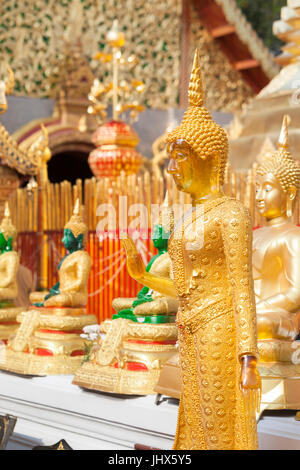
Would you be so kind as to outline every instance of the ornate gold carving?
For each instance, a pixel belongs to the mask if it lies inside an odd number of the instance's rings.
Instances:
[[[15,93],[21,95],[58,96],[61,88],[61,75],[69,52],[62,47],[62,43],[74,44],[80,36],[84,51],[100,80],[104,80],[110,64],[97,63],[93,58],[100,48],[106,54],[105,37],[115,18],[119,20],[120,28],[123,32],[129,49],[135,52],[140,61],[134,72],[133,79],[142,80],[146,87],[145,99],[149,106],[156,108],[176,107],[178,90],[180,50],[180,24],[181,2],[177,0],[167,0],[162,3],[158,0],[147,3],[141,0],[116,2],[112,0],[102,1],[95,0],[87,1],[74,0],[70,2],[59,2],[52,0],[46,3],[39,0],[32,1],[29,8],[21,2],[8,1],[0,7],[0,14],[2,19],[0,53],[14,68],[16,83]]]
[[[101,374],[99,374],[99,366],[89,362],[85,362],[76,372],[73,382],[74,384],[94,390],[101,390],[106,392],[133,395],[143,395],[154,394],[154,388],[159,378],[160,370],[154,370],[142,372],[129,371],[124,369],[117,369],[107,366],[101,367]]]
[[[40,376],[49,375],[55,375],[62,374],[73,375],[82,362],[82,356],[74,357],[69,357],[66,361],[66,356],[62,355],[58,356],[51,356],[43,357],[32,354],[22,352],[18,352],[8,349],[6,349],[4,357],[0,357],[0,369],[6,370],[27,375],[36,375]]]

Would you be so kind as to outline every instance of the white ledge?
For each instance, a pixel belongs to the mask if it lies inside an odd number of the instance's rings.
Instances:
[[[124,397],[87,391],[72,384],[73,376],[22,377],[0,371],[0,414],[11,414],[18,418],[14,433],[9,442],[8,449],[30,449],[37,445],[51,445],[64,438],[73,449],[107,449],[112,450],[133,449],[136,444],[161,449],[172,449],[176,427],[178,407],[175,401],[163,401],[159,406],[155,405],[155,395],[141,397]],[[300,422],[296,422],[292,413],[276,413],[265,415],[258,424],[260,449],[300,449]]]

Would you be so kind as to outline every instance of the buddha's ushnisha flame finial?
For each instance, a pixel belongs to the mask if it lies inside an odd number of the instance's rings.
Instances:
[[[73,214],[75,215],[79,215],[80,213],[80,203],[79,198],[77,198],[74,206]]]
[[[190,106],[195,106],[199,107],[203,106],[204,100],[204,93],[202,77],[200,66],[199,53],[197,48],[195,51],[192,70],[190,78],[188,93],[189,101]]]
[[[79,234],[84,234],[84,239],[86,242],[87,231],[88,233],[88,228],[83,219],[80,213],[80,203],[79,198],[77,198],[74,206],[73,213],[70,219],[66,225],[65,224],[65,229],[70,229],[75,237],[77,238]]]
[[[290,116],[286,115],[284,115],[280,134],[278,141],[278,149],[283,148],[287,150],[289,149],[289,148],[288,127],[291,121]]]
[[[198,50],[196,50],[191,74],[188,94],[189,98],[189,105],[184,115],[180,125],[168,133],[166,140],[167,143],[174,143],[178,140],[185,141],[194,151],[198,158],[205,160],[213,155],[218,156],[219,166],[220,185],[223,185],[225,169],[228,155],[228,138],[226,133],[212,118],[209,112],[204,106],[204,92],[201,72],[200,67],[200,62]]]

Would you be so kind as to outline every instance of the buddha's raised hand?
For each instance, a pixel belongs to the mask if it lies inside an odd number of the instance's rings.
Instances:
[[[126,253],[127,261],[127,267],[129,275],[133,278],[137,280],[141,280],[144,276],[146,272],[145,266],[141,257],[138,251],[134,242],[130,237],[126,236],[126,238],[121,239],[122,244],[125,249]]]

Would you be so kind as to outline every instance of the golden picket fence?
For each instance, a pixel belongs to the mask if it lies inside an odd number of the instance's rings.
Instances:
[[[117,216],[115,229],[119,230],[119,196],[126,196],[128,209],[132,204],[145,204],[148,210],[148,221],[149,227],[147,239],[141,240],[139,246],[145,261],[149,260],[154,251],[150,237],[151,227],[151,204],[162,204],[167,189],[171,204],[189,204],[189,196],[178,191],[173,181],[163,168],[155,171],[145,170],[139,175],[122,175],[113,181],[111,178],[78,180],[73,187],[69,181],[53,184],[47,183],[43,189],[34,189],[29,192],[27,188],[19,189],[12,193],[9,203],[13,221],[18,231],[18,248],[21,258],[21,262],[32,270],[36,284],[49,288],[57,282],[57,266],[60,259],[65,253],[61,240],[64,226],[71,216],[76,198],[80,199],[83,214],[89,230],[87,249],[91,256],[93,265],[89,281],[89,294],[88,311],[97,314],[100,321],[112,316],[111,303],[114,296],[134,297],[141,286],[127,274],[125,253],[118,238],[100,240],[95,233],[100,217],[96,209],[102,204],[112,204],[116,211]],[[236,171],[227,166],[224,188],[225,193],[242,201],[250,210],[254,228],[263,224],[261,218],[255,207],[255,166],[249,171]],[[294,213],[294,223],[300,224],[299,202],[296,202]],[[42,202],[39,204],[38,191]]]

